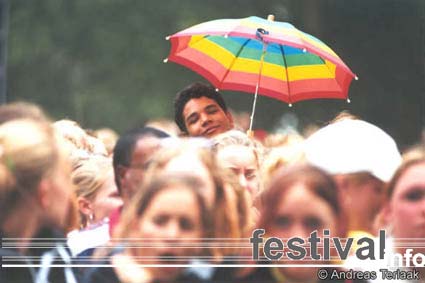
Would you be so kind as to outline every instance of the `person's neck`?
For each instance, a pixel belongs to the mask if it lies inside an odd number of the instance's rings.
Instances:
[[[34,236],[38,231],[40,225],[37,214],[33,210],[29,208],[25,208],[21,206],[13,210],[6,218],[2,225],[1,229],[4,234],[4,237],[9,237],[18,238],[22,239],[20,245],[17,250],[22,253],[26,253],[27,247],[31,240],[30,238]]]

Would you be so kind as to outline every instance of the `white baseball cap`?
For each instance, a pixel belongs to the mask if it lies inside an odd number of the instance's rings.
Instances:
[[[379,179],[385,182],[389,181],[401,163],[402,159],[395,142],[390,136],[381,129],[374,125],[361,120],[344,119],[324,127],[309,137],[304,143],[304,148],[307,161],[319,167],[332,174],[343,174],[361,172],[369,172]]]

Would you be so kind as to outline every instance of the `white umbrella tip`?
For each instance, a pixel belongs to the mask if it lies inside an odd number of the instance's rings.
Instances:
[[[289,103],[288,106],[291,107],[292,107],[292,103]]]
[[[165,63],[167,63],[168,62],[168,58],[166,58],[162,61]]]
[[[347,99],[347,103],[351,103],[351,101],[348,97]]]
[[[168,40],[170,39],[170,36],[166,36],[165,39]]]
[[[307,52],[307,49],[305,48],[304,47],[302,51],[305,53]]]
[[[357,80],[359,80],[358,76],[356,75],[354,79]]]
[[[215,88],[215,91],[218,92],[220,90],[217,88]]]

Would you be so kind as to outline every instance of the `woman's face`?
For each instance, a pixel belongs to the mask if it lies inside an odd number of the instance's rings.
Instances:
[[[118,192],[114,179],[113,171],[112,168],[109,172],[106,180],[100,188],[92,202],[92,207],[94,218],[93,222],[95,223],[102,220],[110,215],[112,211],[122,205],[122,200]]]
[[[329,229],[331,236],[337,234],[337,217],[329,204],[324,200],[306,188],[304,184],[300,183],[292,186],[287,192],[282,194],[280,198],[279,204],[276,210],[274,220],[271,221],[266,228],[266,232],[269,237],[273,236],[282,239],[296,237],[302,238],[306,241],[310,234],[316,230],[319,237],[323,239],[323,229]],[[299,280],[308,280],[316,276],[317,272],[317,268],[302,268],[286,267],[281,270],[288,277]],[[288,263],[288,258],[286,256],[280,260],[282,264]],[[302,261],[296,262],[292,261],[292,263],[303,264],[307,264],[312,262]],[[316,264],[321,262],[315,262]]]
[[[425,162],[422,162],[407,169],[395,185],[394,191],[389,206],[389,215],[388,222],[392,224],[393,231],[392,232],[394,237],[401,238],[425,238]]]
[[[259,181],[258,162],[253,150],[246,146],[233,145],[225,147],[219,150],[217,154],[217,158],[223,167],[231,170],[238,178],[239,182],[241,186],[249,191],[253,197],[257,196],[259,192],[260,185]]]
[[[279,204],[277,208],[275,217],[269,225],[269,227],[266,231],[271,235],[282,238],[299,237],[304,238],[308,238],[313,231],[318,230],[318,236],[322,237],[323,233],[323,229],[327,229],[331,231],[331,235],[337,233],[337,218],[330,205],[323,199],[315,194],[310,190],[306,188],[304,184],[300,183],[294,185],[285,193],[281,195]]]
[[[59,149],[59,159],[57,164],[53,171],[51,176],[49,179],[50,186],[49,187],[49,192],[47,198],[47,206],[46,210],[48,215],[49,220],[56,228],[65,229],[73,212],[71,208],[73,199],[73,187],[70,175],[71,175],[71,167],[68,160],[65,155],[66,153]]]
[[[203,230],[201,218],[201,209],[194,193],[188,189],[182,186],[172,186],[163,190],[153,197],[140,220],[138,225],[139,231],[138,237],[147,240],[152,240],[153,246],[139,250],[140,255],[152,257],[147,263],[152,264],[165,264],[170,263],[179,264],[183,264],[187,262],[187,258],[182,261],[181,257],[193,255],[197,253],[196,249],[188,248],[195,240],[203,236]],[[181,269],[177,268],[167,268],[167,272],[164,273],[160,268],[153,268],[152,272],[157,276],[175,277]],[[145,241],[146,244],[151,241]]]

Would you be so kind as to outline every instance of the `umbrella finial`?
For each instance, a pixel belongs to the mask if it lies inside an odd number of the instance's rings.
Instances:
[[[273,14],[269,14],[267,18],[268,21],[274,21],[275,20],[275,16]]]
[[[291,107],[292,107],[292,103],[289,103],[288,106]]]

